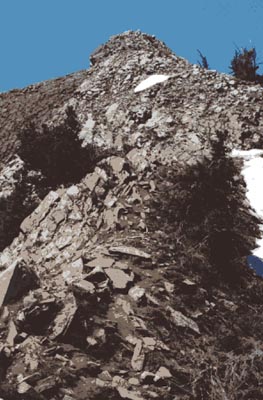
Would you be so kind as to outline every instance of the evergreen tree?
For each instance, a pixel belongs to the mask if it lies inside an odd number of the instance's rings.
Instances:
[[[54,127],[50,126],[44,125],[39,129],[34,124],[30,123],[19,135],[20,143],[18,154],[28,165],[31,170],[39,170],[47,179],[49,185],[54,186],[63,183],[73,183],[80,180],[84,175],[92,170],[97,160],[98,155],[92,145],[83,149],[82,143],[78,136],[81,128],[74,111],[71,106],[66,111],[66,117],[63,123]]]
[[[203,55],[199,49],[197,51],[200,57],[200,61],[198,61],[199,66],[206,69],[209,69],[209,66],[206,56]]]
[[[231,61],[230,69],[232,73],[236,78],[253,82],[261,82],[261,77],[257,73],[259,66],[257,62],[257,57],[256,50],[254,47],[249,50],[245,48],[240,49],[236,49],[233,59]]]
[[[182,171],[174,169],[162,176],[162,182],[160,188],[162,192],[166,189],[166,196],[157,198],[154,206],[161,217],[164,229],[174,245],[174,251],[179,263],[186,263],[189,267],[196,268],[196,262],[203,266],[205,274],[219,274],[229,282],[238,282],[242,274],[242,269],[245,265],[245,259],[256,246],[255,240],[260,234],[258,226],[258,220],[250,213],[250,209],[244,205],[245,195],[243,179],[234,159],[229,156],[226,144],[227,131],[222,132],[216,132],[215,138],[211,143],[212,150],[210,158],[206,157],[193,166],[184,167]]]

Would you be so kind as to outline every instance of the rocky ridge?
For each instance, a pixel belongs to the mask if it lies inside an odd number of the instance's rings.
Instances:
[[[160,187],[160,169],[169,170],[174,163],[179,166],[194,164],[205,155],[209,155],[214,131],[228,130],[227,144],[230,148],[237,147],[248,149],[262,146],[262,90],[260,86],[238,81],[229,76],[202,69],[173,54],[165,45],[152,37],[138,32],[128,32],[112,38],[92,55],[90,70],[56,81],[1,95],[4,106],[2,128],[10,137],[2,154],[3,168],[0,176],[5,232],[15,221],[9,222],[8,204],[13,213],[17,206],[16,194],[20,189],[19,182],[34,186],[28,177],[38,176],[36,171],[28,171],[24,161],[15,156],[16,129],[28,118],[36,119],[38,124],[58,125],[64,120],[67,107],[72,106],[82,126],[79,134],[84,146],[91,144],[107,155],[81,181],[67,187],[63,185],[50,191],[42,200],[36,194],[32,197],[38,206],[21,221],[19,233],[0,255],[0,364],[1,396],[5,399],[118,399],[144,400],[153,399],[261,399],[263,394],[260,373],[262,366],[262,280],[248,269],[246,285],[231,290],[225,283],[216,282],[211,286],[203,279],[202,272],[180,265],[172,244],[168,240],[157,210],[152,211],[152,199],[165,197],[164,181]],[[170,78],[138,93],[133,92],[137,85],[153,74],[165,74]],[[12,110],[21,109],[21,116],[15,116],[9,109],[13,101]],[[47,105],[52,103],[52,109],[46,112]],[[38,95],[38,106],[32,105]]]

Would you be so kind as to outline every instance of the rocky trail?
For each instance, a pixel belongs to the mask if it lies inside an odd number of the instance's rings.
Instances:
[[[241,280],[235,285],[226,282],[198,257],[197,247],[188,248],[187,258],[182,257],[180,242],[184,239],[173,235],[176,225],[170,212],[171,200],[176,193],[176,174],[210,156],[213,137],[218,130],[227,131],[226,145],[230,150],[236,148],[247,150],[262,147],[263,104],[262,87],[234,79],[230,76],[202,69],[173,54],[163,43],[148,35],[137,32],[128,32],[112,38],[91,55],[91,69],[70,76],[0,95],[1,146],[0,199],[0,374],[0,398],[4,400],[26,399],[53,400],[149,400],[263,399],[263,343],[263,281],[245,262],[240,267]],[[73,110],[81,126],[78,135],[83,147],[91,147],[101,156],[80,180],[43,186],[43,172],[32,169],[19,155],[19,135],[30,119],[39,127],[44,123],[51,128],[64,123],[68,106]],[[238,197],[247,190],[241,181]],[[255,238],[251,236],[252,249]],[[145,80],[154,75],[150,82]],[[72,161],[69,157],[68,169]]]

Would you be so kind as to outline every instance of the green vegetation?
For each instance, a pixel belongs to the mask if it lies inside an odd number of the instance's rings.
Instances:
[[[233,59],[231,60],[230,69],[232,73],[236,78],[249,81],[254,82],[262,83],[262,76],[258,75],[257,72],[259,65],[257,61],[257,56],[255,47],[249,49],[244,48],[240,49],[236,49]]]
[[[31,123],[19,134],[20,146],[17,154],[27,163],[29,169],[41,171],[50,186],[55,187],[60,184],[73,183],[80,180],[84,175],[93,170],[95,165],[98,160],[98,151],[95,151],[94,146],[85,147],[81,147],[81,141],[78,136],[80,130],[80,126],[75,113],[71,106],[66,111],[66,117],[63,123],[57,126],[51,126],[43,125],[40,129]]]
[[[192,270],[200,271],[201,275],[214,279],[219,274],[226,282],[238,284],[242,276],[242,269],[245,265],[247,256],[255,246],[255,238],[259,236],[258,222],[244,205],[245,194],[243,181],[238,168],[233,159],[228,154],[225,143],[226,141],[227,131],[222,132],[216,132],[215,139],[211,140],[212,152],[212,158],[205,158],[193,166],[181,169],[176,167],[159,171],[159,192],[152,202],[152,210],[158,210],[160,220],[173,248],[174,253],[179,265],[188,265]],[[152,214],[152,225],[154,229],[155,220]],[[155,222],[160,225],[160,221]]]
[[[209,66],[206,56],[204,56],[200,50],[197,50],[198,53],[200,58],[200,61],[198,61],[199,66],[206,69],[209,69]]]

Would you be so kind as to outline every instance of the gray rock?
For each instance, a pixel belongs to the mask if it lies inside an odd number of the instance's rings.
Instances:
[[[6,343],[10,346],[14,346],[15,340],[17,336],[18,332],[17,331],[16,326],[12,320],[11,320],[9,324],[9,329],[8,334],[6,339]]]
[[[172,378],[172,374],[171,373],[167,368],[162,366],[163,367],[160,367],[156,373],[154,378],[154,382],[158,382],[160,380],[165,380],[171,378]]]
[[[84,280],[80,280],[73,283],[72,286],[73,290],[80,293],[80,294],[89,295],[94,295],[96,291],[94,284],[88,281]]]
[[[196,333],[200,334],[200,331],[198,326],[196,322],[195,322],[191,319],[187,317],[182,313],[178,311],[175,311],[172,307],[168,306],[167,305],[167,310],[169,313],[172,321],[175,325],[179,327],[188,328]]]
[[[55,375],[51,375],[53,376],[48,376],[48,377],[41,380],[37,382],[37,384],[34,389],[38,393],[45,393],[45,392],[50,390],[56,387],[57,385],[56,379]]]
[[[138,302],[142,300],[145,296],[145,289],[140,287],[136,285],[130,289],[128,293],[131,298],[136,302]]]
[[[145,398],[141,396],[140,392],[129,390],[123,387],[118,387],[117,389],[119,394],[121,398],[128,400],[145,400]]]
[[[142,340],[138,339],[137,338],[136,344],[134,350],[133,356],[131,361],[131,365],[134,370],[137,371],[142,371],[144,365],[145,359],[145,355],[143,349],[143,344]]]
[[[71,264],[67,264],[62,267],[62,271],[63,277],[67,283],[70,283],[76,280],[80,280],[82,278],[83,274],[83,270],[84,266],[83,263],[82,258],[78,258],[80,259],[74,260]]]
[[[115,268],[107,268],[106,270],[105,268],[105,273],[109,278],[112,283],[113,288],[122,290],[123,289],[127,289],[128,285],[133,281],[133,277],[130,275],[129,275],[122,270]]]
[[[64,306],[60,312],[57,315],[54,321],[54,323],[52,329],[51,339],[53,340],[57,338],[66,334],[69,328],[78,309],[75,298],[72,293],[71,295],[70,292],[64,299]]]
[[[112,267],[115,261],[113,258],[102,256],[100,256],[87,263],[87,266],[91,268],[99,267],[104,268],[108,268]]]
[[[117,246],[115,247],[110,247],[109,251],[112,253],[123,254],[134,256],[146,259],[150,259],[151,257],[151,255],[143,251],[133,247],[125,246]]]
[[[32,387],[33,386],[31,386],[26,382],[22,382],[18,384],[17,388],[17,392],[20,394],[24,394],[28,392]]]
[[[140,376],[141,383],[144,384],[149,384],[153,383],[155,376],[155,374],[148,371],[144,371]]]

